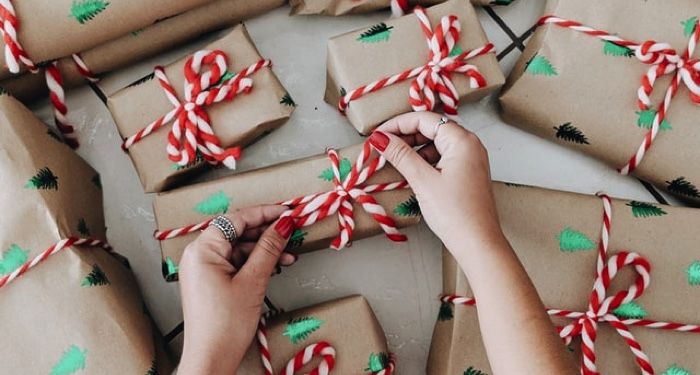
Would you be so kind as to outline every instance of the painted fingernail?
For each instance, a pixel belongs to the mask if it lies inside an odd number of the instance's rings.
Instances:
[[[294,229],[294,224],[293,219],[289,216],[285,216],[278,221],[274,228],[280,236],[286,239],[290,237]]]
[[[388,136],[384,133],[380,131],[375,131],[370,135],[369,140],[370,144],[380,152],[384,152],[388,145],[390,140]]]

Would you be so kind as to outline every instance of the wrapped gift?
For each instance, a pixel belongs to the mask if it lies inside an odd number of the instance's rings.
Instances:
[[[419,0],[415,1],[401,0],[302,0],[289,0],[292,7],[291,15],[298,15],[321,14],[336,16],[351,13],[361,13],[374,11],[391,7],[396,12],[402,13],[407,11],[413,6],[417,5],[428,6],[443,2],[444,0]],[[508,5],[515,0],[471,0],[471,4],[484,6],[491,5]]]
[[[262,58],[250,39],[244,26],[239,24],[231,33],[202,50],[164,68],[156,67],[155,74],[143,78],[109,97],[108,105],[120,133],[125,139],[123,146],[130,154],[146,192],[162,191],[207,162],[234,168],[242,146],[249,144],[283,124],[294,110],[294,103],[270,68],[271,62]],[[206,85],[197,84],[203,79],[207,80]]]
[[[352,124],[362,134],[367,134],[384,121],[396,115],[410,111],[434,110],[441,102],[445,114],[455,116],[460,100],[473,101],[482,98],[502,85],[504,78],[495,55],[493,45],[489,43],[481,27],[474,9],[467,1],[451,0],[426,10],[419,8],[412,14],[332,38],[328,43],[326,101],[345,113]],[[442,21],[450,27],[438,27]]]
[[[594,347],[595,359],[587,358],[586,373],[621,374],[639,374],[642,366],[645,374],[700,374],[700,360],[696,354],[700,341],[700,319],[697,312],[700,306],[700,257],[697,253],[699,212],[694,209],[666,206],[636,201],[613,200],[603,195],[597,197],[512,185],[494,184],[496,204],[503,231],[529,274],[555,325],[562,327],[560,335],[576,360],[581,362],[581,348],[593,349],[583,342],[580,335],[591,337],[597,334]],[[491,373],[480,333],[477,317],[478,301],[474,301],[466,278],[453,258],[445,251],[443,267],[443,288],[445,294],[434,332],[428,367],[428,374],[449,374],[462,373],[475,375]],[[641,352],[630,351],[631,346],[640,346]],[[592,295],[594,281],[598,287]],[[597,325],[595,333],[588,328]]]
[[[700,162],[700,156],[695,141],[700,135],[697,123],[700,99],[700,63],[692,59],[700,56],[694,49],[700,37],[698,22],[700,3],[680,0],[634,6],[597,0],[585,4],[575,0],[551,1],[538,28],[514,69],[500,98],[505,120],[528,131],[599,158],[625,174],[631,173],[683,198],[700,202],[700,169],[693,167]]]
[[[366,374],[389,375],[394,371],[394,361],[388,351],[385,335],[370,306],[363,296],[356,295],[283,314],[261,321],[257,344],[253,344],[246,354],[237,372],[241,374],[272,374],[287,368],[286,374],[299,373],[309,373],[314,368],[331,370],[338,374]],[[265,337],[261,342],[260,336]]]
[[[63,57],[57,63],[63,79],[64,87],[73,87],[86,83],[86,74],[95,77],[119,69],[157,54],[171,49],[211,31],[225,28],[280,6],[285,2],[281,0],[259,0],[254,2],[243,0],[217,0],[171,17],[165,18],[153,24],[104,43],[80,53],[85,69],[81,71],[80,65],[71,57]],[[41,75],[24,74],[15,78],[9,78],[0,82],[0,86],[22,101],[30,100],[45,96],[47,92],[46,81]]]
[[[104,249],[105,228],[102,207],[102,194],[99,175],[67,147],[55,139],[55,135],[15,99],[3,94],[0,98],[0,177],[3,182],[0,204],[3,214],[0,224],[0,314],[3,318],[0,351],[3,373],[71,374],[81,369],[87,373],[122,374],[166,374],[172,372],[172,365],[164,348],[160,334],[154,326],[146,311],[135,278],[119,256]]]
[[[158,194],[154,201],[154,212],[158,227],[156,238],[160,241],[164,263],[163,270],[167,280],[175,279],[180,258],[184,249],[216,215],[232,212],[236,209],[263,204],[282,203],[291,209],[284,214],[293,216],[298,229],[292,234],[287,251],[299,253],[330,247],[341,249],[353,239],[360,239],[384,232],[390,240],[401,241],[406,239],[396,229],[414,224],[420,220],[420,211],[415,198],[400,174],[385,162],[383,158],[376,157],[367,142],[360,146],[355,146],[338,151],[328,150],[328,156],[320,155],[234,175]]]

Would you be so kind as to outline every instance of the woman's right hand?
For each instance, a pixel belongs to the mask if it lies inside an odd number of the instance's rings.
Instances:
[[[442,117],[436,113],[424,112],[415,112],[402,115],[388,121],[376,129],[369,139],[370,143],[404,176],[414,191],[426,223],[449,249],[461,249],[468,243],[476,245],[488,241],[498,240],[503,238],[498,219],[491,186],[490,170],[487,152],[477,136],[451,121],[439,126]],[[417,151],[413,148],[418,146],[425,146]]]

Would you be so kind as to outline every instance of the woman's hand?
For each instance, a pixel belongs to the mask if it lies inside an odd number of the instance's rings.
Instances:
[[[285,217],[272,224],[287,208],[282,206],[259,206],[240,210],[228,215],[239,236],[235,244],[229,243],[217,228],[209,227],[186,248],[181,261],[179,274],[185,326],[183,355],[179,370],[179,374],[232,374],[239,365],[253,339],[261,313],[263,301],[271,275],[282,266],[291,265],[297,259],[294,255],[283,252],[294,228],[292,218]]]

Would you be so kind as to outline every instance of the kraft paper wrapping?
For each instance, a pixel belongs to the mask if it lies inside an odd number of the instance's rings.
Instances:
[[[154,200],[154,214],[160,231],[202,222],[221,212],[232,212],[238,209],[263,204],[271,204],[311,194],[328,191],[334,188],[332,183],[321,178],[322,174],[328,173],[331,164],[327,156],[324,154],[230,176],[158,194]],[[338,222],[337,215],[333,215],[310,226],[302,228],[290,238],[289,252],[299,253],[328,248],[332,239],[338,235]],[[373,194],[377,201],[396,222],[399,227],[405,227],[416,223],[420,220],[416,210],[411,210],[412,194],[410,188]],[[197,232],[182,237],[161,241],[161,248],[164,261],[170,268],[164,266],[164,275],[170,280],[175,278],[173,267],[176,267],[187,244],[197,237]],[[376,221],[358,204],[354,204],[354,217],[356,225],[352,238],[356,240],[383,233]],[[392,166],[387,165],[366,182],[370,184],[403,181],[401,176]],[[340,157],[354,163],[361,149],[361,145],[338,150]],[[409,208],[402,211],[399,206]]]
[[[507,186],[496,182],[494,186],[498,212],[504,232],[528,273],[547,307],[585,312],[593,286],[603,211],[601,198],[536,188]],[[697,251],[698,236],[697,227],[700,213],[694,209],[656,205],[642,209],[638,203],[614,199],[612,206],[612,227],[609,248],[610,255],[623,250],[637,252],[650,261],[652,267],[650,287],[636,301],[648,314],[647,319],[693,324],[700,324],[700,286],[690,284],[690,274],[700,279],[700,258]],[[479,329],[476,308],[469,306],[451,306],[453,318],[436,322],[427,373],[432,375],[461,373],[470,367],[491,374]],[[700,373],[700,359],[697,355],[700,335],[631,326],[631,331],[650,358],[656,373],[661,374],[674,364],[694,374]],[[598,368],[601,373],[627,375],[640,374],[629,348],[609,324],[599,323],[598,338],[595,343]],[[443,292],[473,297],[465,276],[449,253],[445,251],[443,267]],[[560,251],[559,234],[567,228],[577,231],[592,242],[590,250]],[[627,267],[616,276],[608,295],[632,286],[634,273]],[[579,363],[580,355],[580,339],[574,340],[572,357]],[[569,320],[556,318],[555,324],[568,324]],[[694,263],[695,271],[689,270]]]
[[[213,1],[214,0],[162,0],[157,2],[92,0],[25,0],[12,2],[20,25],[17,30],[18,40],[34,63],[55,59],[86,50],[152,24],[161,19],[181,13]],[[0,55],[0,66],[5,66],[5,55]],[[9,77],[9,72],[3,67],[4,78]],[[0,46],[5,49],[4,41]]]
[[[280,371],[295,354],[310,344],[325,341],[331,344],[336,350],[336,361],[333,373],[344,374],[364,374],[369,365],[370,355],[388,354],[386,339],[382,328],[378,322],[371,307],[363,296],[355,295],[277,316],[268,321],[267,335],[273,369]],[[251,346],[236,374],[253,374],[264,373],[256,340]],[[301,330],[297,329],[300,325],[288,324],[300,319],[305,319],[311,329]],[[297,373],[306,373],[318,364],[318,361],[313,361]],[[299,331],[308,332],[308,337],[300,338]]]
[[[622,168],[642,143],[647,129],[638,126],[637,92],[642,78],[650,67],[634,57],[615,56],[604,53],[604,43],[597,38],[553,25],[538,28],[514,69],[500,98],[503,116],[506,121],[527,131],[598,158],[615,168]],[[700,14],[700,2],[676,0],[662,2],[639,2],[633,6],[627,3],[598,0],[584,3],[576,0],[559,0],[549,2],[545,13],[581,22],[595,28],[614,33],[623,38],[640,43],[649,40],[670,43],[680,53],[686,49],[689,38],[684,33],[683,22]],[[687,87],[683,86],[673,100],[667,118],[671,130],[661,130],[653,145],[635,171],[635,175],[683,198],[700,202],[700,194],[696,187],[700,185],[700,154],[697,141],[700,137],[697,121],[700,110],[689,99]],[[653,105],[656,109],[670,83],[670,75],[658,80],[652,98]],[[533,56],[537,56],[537,69],[528,68]],[[555,74],[546,66],[548,62],[554,70]],[[544,74],[532,74],[533,70]]]
[[[325,101],[334,106],[338,105],[341,89],[348,92],[377,80],[423,65],[428,61],[429,50],[424,33],[416,16],[412,14],[385,22],[390,27],[388,39],[371,43],[358,40],[359,36],[370,28],[353,31],[330,39],[328,44],[327,63],[327,80]],[[367,134],[384,121],[402,113],[411,111],[408,95],[412,79],[380,89],[350,102],[346,114],[350,122],[362,134]],[[467,1],[451,0],[442,4],[429,8],[427,13],[432,25],[438,25],[441,18],[447,15],[457,15],[461,24],[461,35],[457,45],[465,51],[484,46],[488,42],[474,9]],[[469,60],[470,64],[475,65],[487,81],[487,86],[480,89],[470,89],[468,78],[461,74],[452,74],[452,79],[462,102],[479,100],[500,87],[505,80],[495,55],[490,53]]]
[[[104,43],[85,51],[81,52],[80,56],[93,73],[98,76],[127,66],[164,51],[169,50],[196,38],[205,33],[231,26],[238,22],[254,17],[284,4],[284,0],[259,0],[255,1],[239,0],[218,0],[174,16],[163,19],[149,26]],[[44,75],[26,73],[20,76],[3,80],[0,85],[22,101],[32,100],[46,95],[47,91]],[[84,84],[86,80],[78,71],[73,59],[69,56],[57,60],[64,82],[64,87],[72,87]],[[9,72],[1,73],[0,77],[8,76]]]
[[[390,7],[391,1],[389,0],[294,0],[288,1],[292,7],[291,14],[296,15],[325,14],[324,15],[336,16],[351,13],[362,13],[374,11]],[[509,5],[513,0],[471,0],[472,4],[481,6],[492,5]],[[411,5],[431,6],[442,2],[445,0],[419,0],[415,1],[410,1]]]
[[[84,367],[86,373],[117,374],[146,374],[152,367],[163,373],[170,373],[172,366],[161,342],[162,338],[146,312],[135,278],[121,260],[99,248],[72,247],[55,254],[0,290],[0,329],[4,338],[0,342],[0,359],[3,373],[19,374],[34,373],[68,373],[68,369]],[[0,219],[0,275],[8,274],[21,264],[24,258],[31,259],[58,241],[69,236],[88,236],[105,239],[105,230],[98,174],[66,146],[48,134],[48,129],[15,99],[3,94],[0,99],[0,179],[3,183],[3,191],[0,197],[0,210],[4,213]],[[95,271],[98,266],[107,279],[93,278],[91,284],[87,277]]]
[[[240,94],[231,101],[218,103],[205,107],[205,111],[209,114],[211,124],[223,147],[236,145],[243,146],[248,145],[263,135],[281,126],[290,116],[294,109],[293,105],[285,102],[286,91],[270,68],[263,68],[251,76],[253,83],[252,91],[247,94]],[[168,100],[157,79],[151,79],[125,88],[110,96],[108,100],[108,105],[121,136],[125,138],[135,134],[150,123],[171,110],[174,106]],[[162,191],[172,186],[192,172],[203,166],[201,162],[192,168],[176,169],[166,154],[168,126],[164,127],[132,146],[128,150],[146,192]],[[262,58],[250,38],[244,25],[238,25],[227,36],[209,45],[204,49],[224,51],[228,56],[228,69],[232,72],[238,72],[254,64]],[[184,98],[183,91],[184,76],[183,69],[187,57],[166,67],[165,72],[179,98]]]

